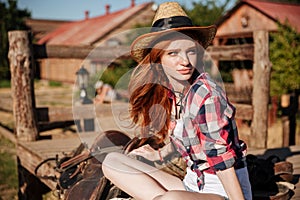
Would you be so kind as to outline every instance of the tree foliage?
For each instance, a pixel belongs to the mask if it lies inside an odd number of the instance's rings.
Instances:
[[[10,77],[7,54],[8,52],[8,39],[7,32],[13,30],[26,30],[27,28],[25,24],[24,19],[31,16],[31,14],[28,10],[24,9],[25,10],[19,9],[17,7],[17,0],[4,0],[4,2],[0,0],[0,59],[0,78],[1,80],[10,78]]]
[[[272,96],[287,93],[294,90],[300,89],[300,75],[299,77],[300,71],[300,34],[288,24],[282,25],[278,24],[278,32],[270,34],[270,59],[272,63],[271,82],[270,81],[271,94]]]
[[[193,4],[192,9],[189,10],[185,8],[186,11],[188,15],[192,20],[194,24],[195,25],[202,26],[206,26],[214,24],[228,9],[228,8],[231,4],[235,2],[235,0],[201,0],[203,1],[195,2],[194,0]],[[202,14],[200,16],[199,12],[200,13]]]

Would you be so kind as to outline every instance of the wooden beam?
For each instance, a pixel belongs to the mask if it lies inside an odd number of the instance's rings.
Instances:
[[[252,120],[253,112],[252,105],[246,104],[234,104],[234,105],[236,108],[236,113],[235,117],[238,119],[248,120]]]
[[[130,49],[128,46],[108,47],[103,47],[81,46],[75,46],[51,45],[33,45],[34,55],[35,59],[50,58],[73,58],[84,59],[88,57],[92,59],[108,60],[112,59],[121,58],[130,58]],[[207,50],[212,58],[222,61],[227,60],[253,60],[253,54],[254,48],[253,44],[244,44],[242,45],[215,46],[208,46]]]
[[[130,50],[131,49],[127,46],[110,47],[106,47],[78,46],[73,46],[53,45],[33,45],[35,59],[50,58],[73,58],[84,59],[88,57],[91,59],[104,60],[109,60],[119,58],[129,58]]]
[[[128,108],[126,104],[120,104],[119,108],[113,107],[110,104],[106,105],[105,104],[98,106],[94,106],[93,104],[89,105],[85,105],[79,106],[75,108],[67,107],[49,107],[37,108],[37,114],[39,122],[48,122],[52,123],[57,122],[71,121],[75,119],[86,119],[100,117],[111,116],[114,111],[112,110],[116,108],[115,114],[128,112]],[[236,118],[241,119],[248,120],[252,120],[253,112],[252,105],[244,104],[233,104],[236,108]]]
[[[9,49],[8,56],[10,65],[11,77],[11,86],[13,105],[14,118],[17,138],[24,141],[33,141],[37,139],[38,134],[38,130],[35,113],[35,100],[33,82],[33,65],[31,49],[32,49],[31,44],[29,40],[29,32],[25,31],[8,31]]]
[[[33,174],[34,176],[36,167],[42,162],[45,160],[38,155],[33,152],[28,148],[27,149],[26,144],[28,143],[22,144],[21,143],[17,145],[17,155],[20,163],[18,164],[22,165],[25,168],[32,174]],[[56,172],[54,168],[55,166],[53,165],[47,164],[40,166],[39,172],[44,175],[54,175],[57,173]],[[49,179],[39,179],[50,188],[53,190],[56,188],[57,183]]]
[[[250,142],[250,147],[261,148],[267,148],[268,119],[268,110],[269,94],[270,78],[271,68],[271,64],[269,60],[269,39],[267,31],[260,30],[254,32],[254,44],[255,44],[254,48],[255,52],[254,53],[253,78],[253,92],[252,94],[253,118],[251,126],[251,137],[253,138]]]
[[[254,52],[254,48],[253,44],[245,44],[241,45],[237,45],[219,46],[209,46],[207,49],[208,52],[212,59],[220,61],[225,61],[244,60],[253,60]]]
[[[1,97],[0,100],[0,110],[2,110],[8,112],[13,112],[12,104],[11,99]]]
[[[120,106],[116,105],[106,104],[97,105],[91,104],[77,106],[69,107],[45,107],[37,108],[37,117],[39,122],[56,122],[69,121],[81,119],[85,119],[110,116],[113,114],[113,110],[115,110],[115,112],[126,112],[127,107],[125,103],[124,104],[120,104]]]
[[[39,122],[52,122],[69,121],[74,120],[73,116],[72,109],[71,107],[39,107],[41,108],[37,108],[37,117]]]
[[[82,141],[87,141],[91,138],[97,137],[97,133],[86,133],[80,137],[79,135],[66,138],[58,139],[45,140],[41,140],[30,142],[19,142],[17,145],[17,153],[18,159],[21,165],[28,170],[31,174],[35,175],[35,171],[37,167],[45,160],[51,158],[55,158],[57,155],[60,160],[67,155],[71,155],[72,152],[78,148]],[[56,163],[54,162],[50,162],[42,165],[38,168],[38,175],[48,176],[52,176],[57,175],[57,171],[55,171]],[[55,190],[57,183],[49,179],[40,178],[40,180],[53,190]]]

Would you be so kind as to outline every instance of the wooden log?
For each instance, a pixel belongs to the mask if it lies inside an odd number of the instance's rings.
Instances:
[[[129,112],[128,111],[128,105],[125,103],[118,103],[114,104],[102,104],[98,105],[90,104],[82,105],[71,107],[43,107],[37,108],[37,113],[38,121],[41,122],[58,122],[75,120],[82,119],[111,116],[114,114],[119,115],[117,114]]]
[[[33,82],[33,66],[30,42],[29,39],[29,32],[25,31],[8,31],[9,46],[8,59],[9,57],[11,76],[11,87],[13,103],[13,109],[14,117],[17,139],[24,141],[32,141],[36,140],[38,135],[38,131],[35,112],[35,100]]]
[[[268,119],[268,110],[270,77],[271,69],[271,64],[269,60],[269,43],[268,32],[260,30],[254,32],[254,45],[255,43],[254,49],[253,82],[253,94],[252,98],[253,114],[253,118],[251,126],[251,138],[254,138],[250,142],[250,147],[261,148],[267,148]]]
[[[90,46],[79,46],[73,47],[58,45],[37,45],[33,45],[34,52],[34,56],[36,59],[49,58],[73,58],[84,59],[88,57],[95,59],[105,59],[126,58],[130,58],[130,50],[128,46],[110,47],[97,47],[97,48]],[[207,49],[208,52],[212,58],[212,59],[220,61],[229,60],[253,60],[254,48],[253,44],[245,44],[241,45],[217,46],[209,46]]]
[[[244,44],[242,45],[238,45],[218,46],[209,46],[207,49],[207,50],[209,54],[212,58],[213,60],[224,61],[244,60],[253,60],[254,51],[254,47],[253,44]]]
[[[53,123],[56,122],[62,122],[75,120],[80,119],[86,119],[99,117],[112,116],[113,113],[111,105],[106,105],[104,104],[100,106],[96,106],[92,104],[93,105],[85,105],[79,106],[75,108],[67,107],[45,107],[37,108],[37,113],[38,121],[42,123],[45,122]],[[236,108],[236,118],[241,119],[248,120],[252,120],[253,112],[252,105],[244,104],[233,104]],[[114,108],[118,111],[114,111],[118,114],[128,112],[128,105],[124,104],[119,104],[119,109],[116,105]]]
[[[283,138],[282,141],[282,147],[288,147],[289,145],[290,137],[290,133],[289,129],[290,125],[289,117],[287,116],[283,116],[281,117],[282,127]]]
[[[36,153],[38,152],[34,152],[29,148],[27,147],[31,144],[24,143],[17,145],[17,150],[19,162],[21,162],[19,164],[26,169],[32,174],[33,174],[34,176],[36,167],[47,158],[40,158],[42,157]],[[42,165],[39,169],[39,173],[43,175],[49,175],[47,176],[54,175],[56,174],[54,167],[56,166],[51,166],[48,164],[44,164],[46,165]],[[52,189],[52,190],[56,188],[57,183],[51,180],[47,179],[39,179],[44,183],[48,186],[48,187]],[[56,144],[52,143],[52,146]],[[28,182],[28,179],[24,181]]]
[[[37,117],[39,122],[51,122],[49,123],[56,122],[69,121],[74,120],[73,115],[72,108],[70,107],[39,107],[41,108],[37,108]]]
[[[236,108],[236,113],[235,117],[238,119],[247,120],[252,120],[253,112],[252,105],[246,104],[234,104],[234,105]]]
[[[49,58],[74,58],[83,59],[87,58],[100,60],[104,61],[108,61],[112,59],[121,58],[129,58],[130,54],[130,49],[128,46],[110,47],[103,47],[81,46],[76,46],[50,45],[35,45],[33,46],[34,52],[34,56],[36,59]]]
[[[28,171],[31,169],[26,168],[24,164],[24,163],[28,164],[29,163],[33,160],[35,160],[33,152],[32,154],[31,152],[28,158],[27,156],[27,160],[22,160],[22,162],[19,156],[18,159],[18,172],[19,186],[18,199],[21,200],[39,200],[43,199],[43,195],[50,192],[52,188],[47,186],[47,185],[43,183],[43,179],[40,179],[33,174],[35,173]],[[44,171],[46,171],[48,175],[53,171],[54,171],[54,167],[47,166],[47,168],[43,165]],[[53,188],[55,188],[56,184],[54,183],[56,182],[48,180],[46,181],[53,184],[51,185],[55,185]],[[17,147],[17,151],[23,150],[24,149],[19,149],[19,144]],[[21,154],[25,153],[29,153],[25,151]]]

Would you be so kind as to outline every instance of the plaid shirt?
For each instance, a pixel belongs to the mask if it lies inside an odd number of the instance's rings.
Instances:
[[[208,75],[203,73],[197,79],[191,87],[186,95],[184,104],[182,120],[183,121],[182,134],[181,139],[175,137],[171,137],[173,142],[186,161],[188,166],[197,174],[198,178],[197,182],[200,189],[203,187],[204,183],[203,171],[210,173],[214,173],[219,170],[223,170],[234,166],[237,159],[244,161],[244,151],[246,148],[245,144],[239,141],[237,129],[234,118],[235,109],[228,101],[225,92],[217,84],[212,81]]]

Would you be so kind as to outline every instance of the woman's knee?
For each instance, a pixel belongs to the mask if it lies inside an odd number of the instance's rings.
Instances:
[[[104,160],[103,161],[102,166],[102,170],[105,176],[106,176],[113,170],[114,166],[116,166],[120,165],[121,162],[120,157],[124,155],[123,154],[116,152],[112,152],[106,155]]]
[[[103,159],[103,163],[104,165],[111,164],[116,162],[120,162],[119,159],[122,155],[123,157],[123,154],[116,152],[110,152],[112,153],[108,153],[105,157],[104,161]]]

